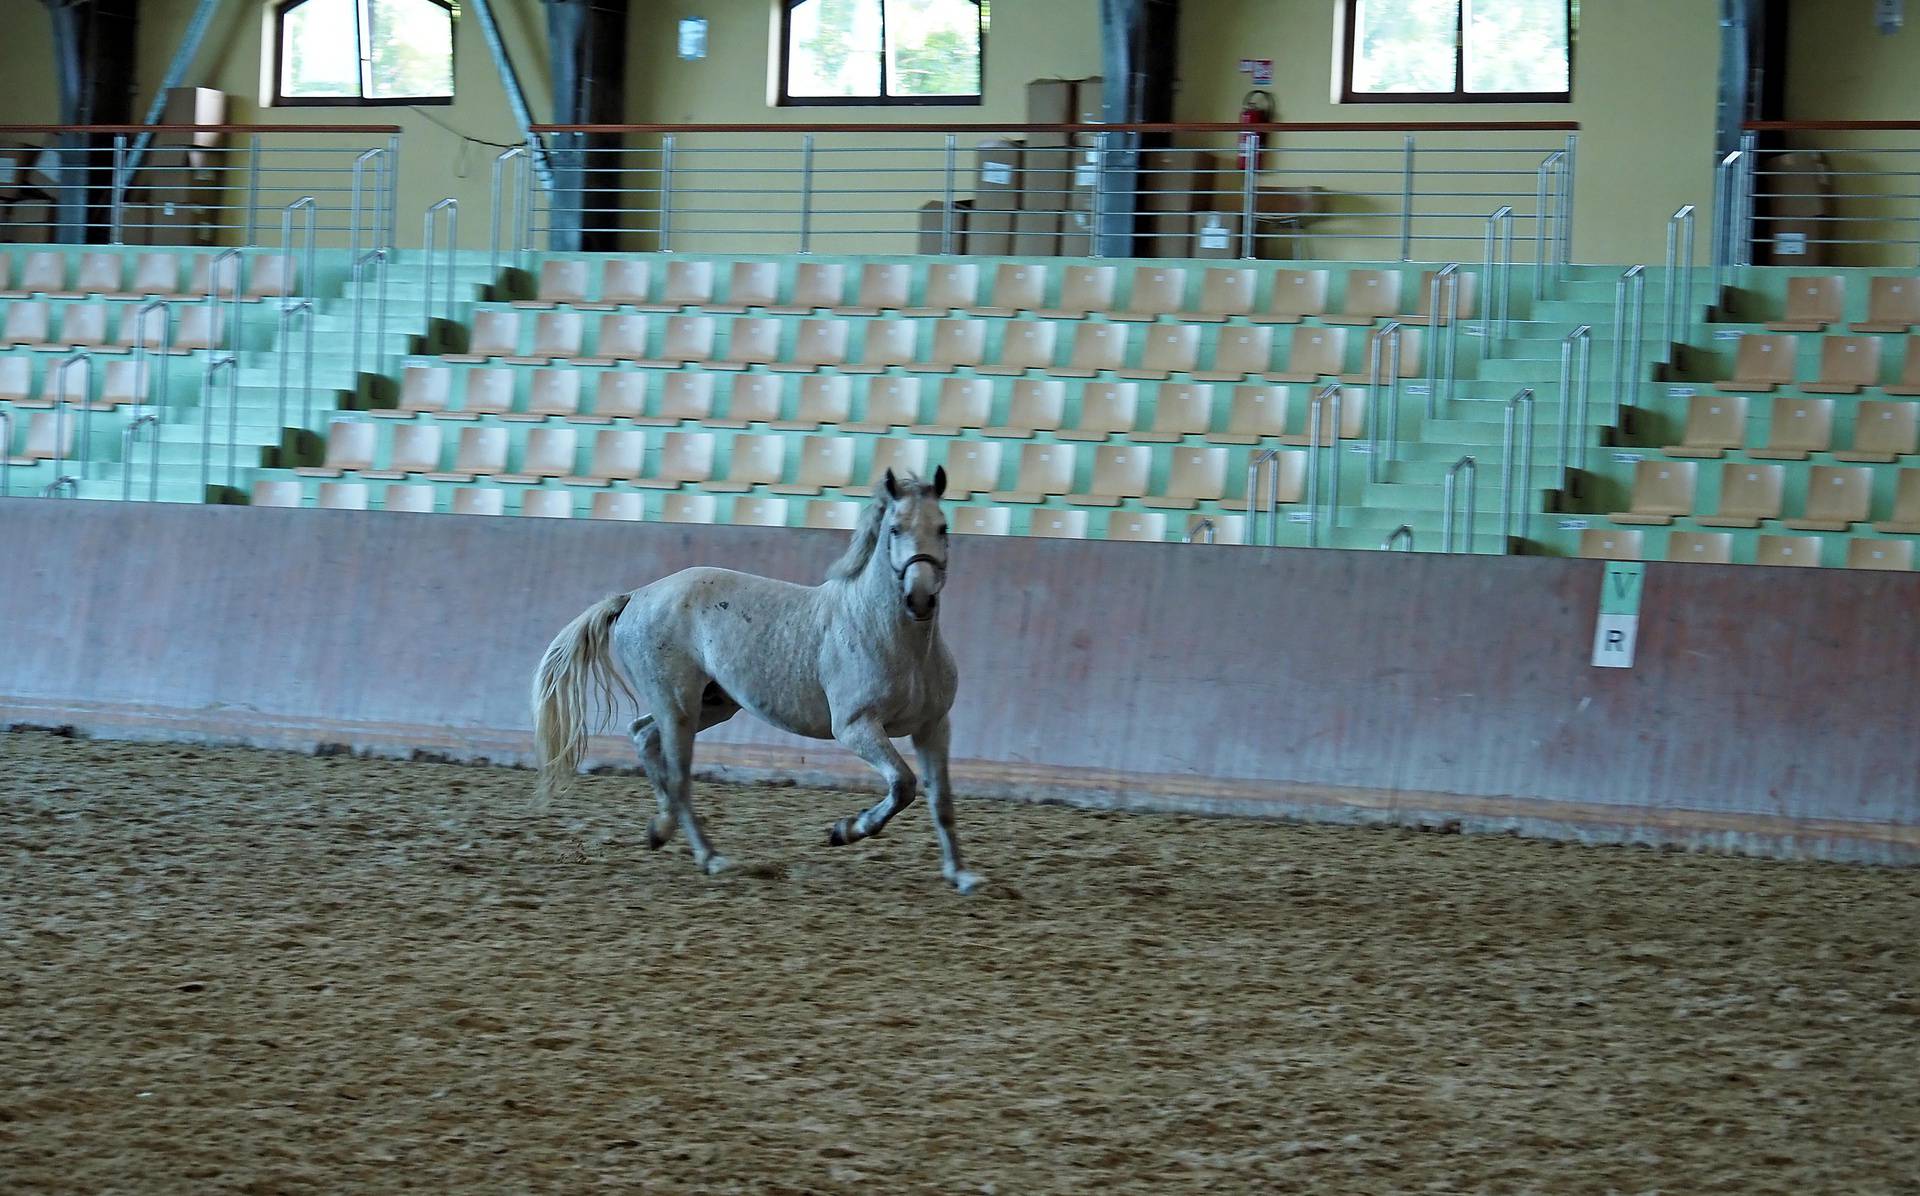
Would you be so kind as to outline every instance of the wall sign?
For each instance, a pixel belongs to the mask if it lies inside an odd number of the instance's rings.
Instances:
[[[1250,75],[1252,83],[1257,86],[1271,85],[1273,78],[1273,60],[1245,58],[1238,61],[1238,69],[1241,73]]]
[[[1594,636],[1592,665],[1596,667],[1631,668],[1634,662],[1638,621],[1643,584],[1644,565],[1638,562],[1608,562],[1603,573],[1601,598]]]
[[[694,60],[707,58],[708,34],[708,21],[704,18],[682,18],[678,24],[678,57],[684,60]]]
[[[1876,22],[1879,32],[1884,35],[1890,35],[1900,31],[1904,23],[1904,0],[1876,0]]]

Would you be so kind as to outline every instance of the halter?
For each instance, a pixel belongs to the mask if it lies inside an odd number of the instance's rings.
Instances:
[[[930,565],[939,574],[943,576],[947,568],[946,563],[935,558],[929,554],[921,553],[911,557],[895,571],[897,578],[903,580],[906,572],[916,564],[923,563]]]

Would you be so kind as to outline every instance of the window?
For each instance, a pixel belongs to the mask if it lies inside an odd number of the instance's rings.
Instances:
[[[988,20],[987,0],[783,0],[779,65],[779,103],[783,105],[947,105],[980,103],[983,75],[983,49]]]
[[[1571,47],[1577,9],[1572,0],[1346,0],[1341,98],[1343,102],[1567,102],[1571,96]]]
[[[274,101],[275,105],[345,105],[442,104],[451,102],[454,91],[453,29],[458,7],[453,0],[281,0],[274,12],[276,53]]]

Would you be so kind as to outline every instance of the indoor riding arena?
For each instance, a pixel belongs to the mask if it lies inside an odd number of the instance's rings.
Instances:
[[[662,7],[602,0],[47,0],[18,3],[0,122],[0,1192],[1318,1193],[1920,1194],[1920,217],[1917,34],[1899,1],[1709,0],[757,0]]]

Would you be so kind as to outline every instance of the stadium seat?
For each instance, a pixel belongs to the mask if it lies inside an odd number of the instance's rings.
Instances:
[[[1242,382],[1250,378],[1263,378],[1272,367],[1272,328],[1258,325],[1236,326],[1220,328],[1214,347],[1213,363],[1210,369],[1194,371],[1192,375],[1198,381]]]
[[[522,493],[520,501],[520,515],[543,518],[571,518],[574,513],[574,496],[570,491],[545,489],[529,489]]]
[[[636,482],[643,486],[651,483],[641,480],[646,448],[646,434],[636,429],[606,428],[595,434],[586,475],[570,475],[562,479],[567,485],[602,486],[615,482]],[[710,434],[700,434],[701,440],[691,445],[676,444],[673,438],[690,434],[667,432],[662,453],[663,462],[676,451],[682,455],[672,461],[672,468],[702,478],[711,470],[712,438]],[[691,468],[691,462],[697,459],[704,445],[706,471]]]
[[[589,511],[589,519],[628,522],[638,522],[644,518],[644,498],[640,493],[628,490],[621,491],[606,490],[597,492],[592,495]]]
[[[1830,335],[1822,338],[1820,373],[1817,380],[1802,384],[1800,389],[1810,393],[1829,394],[1858,394],[1862,389],[1879,386],[1881,367],[1881,346],[1879,337]]]
[[[1920,534],[1920,469],[1911,468],[1900,470],[1897,479],[1893,511],[1889,520],[1874,524],[1875,530],[1887,534],[1910,535]]]
[[[104,303],[66,303],[61,308],[61,332],[55,343],[64,348],[85,349],[102,352],[107,338],[108,310]]]
[[[169,323],[169,312],[159,307],[142,313],[138,305],[126,304],[120,308],[120,331],[114,343],[117,347],[131,349],[140,343],[150,352],[158,352],[162,349]],[[186,352],[176,343],[171,349],[176,353]]]
[[[789,504],[785,498],[765,498],[742,496],[734,500],[728,516],[728,522],[741,526],[786,527],[789,521]]]
[[[976,431],[985,426],[990,417],[993,397],[993,384],[987,378],[943,378],[937,397],[934,423],[910,425],[910,431],[918,435],[957,436],[969,431]]]
[[[0,328],[0,341],[7,345],[32,349],[49,349],[55,347],[52,341],[52,304],[39,300],[18,300],[7,305],[4,323]]]
[[[216,255],[194,255],[190,261],[187,295],[202,298],[216,294],[216,285],[214,275]],[[219,262],[218,297],[224,299],[236,297],[241,285],[241,260],[237,257],[220,257]]]
[[[958,501],[977,493],[991,493],[998,488],[1005,446],[993,441],[963,441],[951,444],[946,455],[945,467],[948,475],[948,496]]]
[[[806,436],[801,443],[795,482],[770,486],[772,493],[783,495],[809,496],[849,486],[852,482],[856,442],[853,438],[838,435]]]
[[[502,418],[513,419],[540,420],[552,417],[570,418],[579,412],[582,371],[572,368],[549,368],[535,371],[532,376],[526,413],[519,415],[507,415]]]
[[[1078,455],[1073,444],[1028,444],[1021,447],[1015,490],[997,491],[990,495],[995,502],[1034,504],[1043,502],[1049,497],[1064,496],[1073,490]]]
[[[1732,564],[1732,534],[1725,532],[1701,532],[1675,531],[1669,535],[1666,554],[1667,561],[1719,564]]]
[[[1245,384],[1234,387],[1229,406],[1227,427],[1224,432],[1207,434],[1208,441],[1224,444],[1254,444],[1264,439],[1278,439],[1286,434],[1290,390],[1288,386],[1263,384]]]
[[[1088,512],[1081,510],[1054,508],[1044,508],[1031,512],[1028,535],[1039,538],[1082,539],[1086,538],[1089,522]]]
[[[710,363],[709,368],[741,369],[754,365],[769,365],[780,360],[781,322],[774,318],[738,316],[729,323],[726,355],[718,362]]]
[[[1739,338],[1733,376],[1715,383],[1716,389],[1725,392],[1766,393],[1794,381],[1796,366],[1796,340],[1790,335],[1745,334]]]
[[[369,492],[366,484],[355,482],[323,482],[318,489],[317,506],[322,509],[345,510],[367,510],[369,506]]]
[[[415,423],[396,426],[393,430],[386,463],[382,468],[363,470],[364,476],[371,479],[397,479],[412,475],[432,474],[440,469],[443,447],[443,429],[438,423]]]
[[[904,264],[869,263],[862,266],[855,305],[838,309],[843,314],[851,315],[874,316],[886,311],[899,311],[910,305],[911,268]]]
[[[1697,465],[1691,461],[1648,460],[1639,462],[1635,467],[1630,510],[1609,515],[1609,520],[1616,524],[1661,526],[1672,524],[1677,517],[1689,516],[1693,513]]]
[[[928,477],[931,473],[929,445],[928,441],[917,439],[884,438],[874,442],[867,483],[863,486],[842,488],[849,494],[870,495],[889,469],[898,476]]]
[[[575,305],[603,309],[624,306],[639,306],[649,302],[651,283],[651,270],[649,261],[639,258],[612,258],[605,261],[600,289],[596,302]]]
[[[606,423],[618,419],[644,421],[645,399],[648,377],[645,373],[619,371],[603,371],[596,376],[593,405],[591,414],[576,414],[573,418],[580,422]]]
[[[1059,322],[1042,320],[1021,320],[1005,323],[1000,353],[994,363],[977,367],[978,374],[993,376],[1020,376],[1031,370],[1046,370],[1054,364],[1057,349]]]
[[[1787,528],[1800,531],[1844,531],[1854,524],[1866,522],[1869,518],[1872,484],[1872,470],[1862,466],[1813,466],[1809,472],[1804,510],[1801,516],[1782,520]]]
[[[1845,462],[1891,463],[1900,457],[1920,454],[1920,403],[1870,400],[1860,402],[1855,409],[1851,449],[1835,452],[1835,459]]]
[[[1830,448],[1833,417],[1833,400],[1780,397],[1773,399],[1767,446],[1749,450],[1749,457],[1770,460],[1805,460],[1813,453],[1826,451]]]
[[[256,255],[251,260],[248,286],[243,298],[254,301],[272,298],[288,298],[295,294],[298,281],[298,270],[294,256],[282,254]]]
[[[505,472],[507,467],[508,435],[504,427],[479,426],[462,428],[452,470],[426,474],[428,480],[446,482],[466,482],[482,476],[489,476]],[[471,513],[500,513],[497,507],[492,511],[479,511]],[[458,510],[459,492],[454,498]],[[501,494],[499,490],[489,490],[493,494]]]
[[[842,366],[842,373],[883,373],[889,368],[911,366],[916,360],[917,331],[915,323],[908,320],[874,319],[864,325],[863,350],[859,363]]]
[[[1346,273],[1346,292],[1341,310],[1336,313],[1325,313],[1320,316],[1322,323],[1365,326],[1390,317],[1401,310],[1401,274],[1396,270],[1354,269]]]
[[[68,293],[67,280],[67,259],[64,251],[29,251],[24,260],[18,290],[8,294],[52,296]]]
[[[1163,490],[1148,493],[1144,500],[1147,507],[1181,510],[1191,509],[1201,502],[1219,503],[1225,500],[1229,452],[1225,447],[1183,446],[1170,449],[1171,458]],[[1299,490],[1305,467],[1305,452],[1283,452],[1278,459],[1281,472],[1281,502],[1299,502]]]
[[[803,519],[803,526],[810,528],[842,530],[852,530],[858,522],[863,504],[851,502],[828,500],[817,500],[807,503]]]
[[[852,386],[849,377],[837,375],[810,375],[801,380],[799,397],[794,420],[775,422],[774,427],[798,430],[813,430],[823,426],[837,426],[847,423],[851,417]]]
[[[1133,270],[1129,300],[1123,311],[1109,313],[1112,319],[1130,321],[1154,321],[1159,317],[1179,313],[1184,306],[1187,274],[1183,268],[1155,265],[1140,265]]]
[[[1579,556],[1586,559],[1634,561],[1643,559],[1642,540],[1643,533],[1637,530],[1589,529],[1581,532],[1579,543]]]
[[[774,363],[771,367],[775,371],[812,372],[824,367],[836,367],[847,362],[851,326],[845,319],[802,319],[796,330],[794,347],[790,359]]]
[[[1914,542],[1907,540],[1881,540],[1855,537],[1848,542],[1846,567],[1852,569],[1898,571],[1910,571],[1914,569]]]
[[[1471,318],[1476,298],[1477,276],[1461,270],[1447,276],[1452,282],[1443,282],[1440,297],[1441,311],[1436,314],[1429,311],[1433,301],[1433,285],[1439,271],[1423,271],[1419,279],[1412,312],[1394,317],[1404,325],[1432,325],[1437,322],[1443,325],[1449,316],[1455,314],[1461,319]]]
[[[42,375],[38,400],[30,405],[53,408],[63,401],[74,407],[99,408],[90,390],[90,372],[86,362],[78,360],[68,360],[60,362],[49,362]]]
[[[1164,379],[1172,375],[1191,373],[1197,364],[1200,328],[1197,324],[1179,323],[1175,324],[1158,324],[1146,331],[1144,344],[1137,367],[1122,368],[1117,371],[1118,377],[1148,380]]]
[[[578,364],[610,365],[619,362],[636,362],[648,360],[650,355],[648,346],[650,329],[648,316],[618,311],[603,314],[598,321],[595,350],[590,358],[582,359]]]
[[[713,433],[705,432],[667,431],[663,437],[655,471],[636,480],[637,484],[649,488],[676,489],[689,483],[700,483],[711,477],[715,458],[716,439]],[[624,469],[630,460],[637,463],[638,455],[636,451],[631,454],[623,453],[619,465]],[[596,441],[596,467],[599,463],[600,446]]]
[[[640,364],[656,368],[677,368],[691,362],[711,362],[717,339],[717,323],[713,318],[705,316],[674,315],[668,318],[661,352],[658,359],[641,359]]]
[[[1197,515],[1189,516],[1183,538],[1190,543],[1220,545],[1244,545],[1246,541],[1246,516],[1237,514],[1217,514]]]
[[[712,302],[715,276],[714,262],[704,260],[674,259],[667,264],[666,278],[662,296],[658,302],[643,302],[634,304],[638,309],[670,312],[676,312],[684,309],[703,307]]]
[[[1071,505],[1116,506],[1125,500],[1143,498],[1147,491],[1151,470],[1151,450],[1136,445],[1122,444],[1118,445],[1103,445],[1095,449],[1091,484],[1088,492],[1068,494],[1067,501]]]
[[[170,297],[180,294],[180,264],[177,255],[162,253],[140,254],[135,260],[133,282],[124,294],[109,297],[126,298]]]
[[[435,492],[433,487],[424,485],[390,484],[385,489],[382,500],[382,510],[432,514],[435,510]]]
[[[1183,315],[1185,319],[1204,322],[1221,322],[1236,316],[1246,316],[1253,312],[1258,273],[1250,267],[1209,267],[1203,272],[1200,301],[1197,310]]]
[[[710,303],[705,305],[707,310],[717,313],[743,313],[755,308],[766,308],[778,303],[778,263],[771,261],[734,262],[730,268],[727,300],[723,303]]]
[[[671,425],[689,421],[698,423],[713,420],[715,375],[702,372],[684,371],[665,375],[657,416],[638,418],[637,423]]]
[[[1755,563],[1760,565],[1802,567],[1819,567],[1822,562],[1822,539],[1816,536],[1797,536],[1763,535],[1757,539]]]
[[[1146,542],[1161,542],[1166,539],[1167,519],[1165,514],[1158,512],[1113,511],[1106,519],[1104,537],[1111,541]]]
[[[541,263],[535,299],[514,300],[514,306],[532,308],[550,308],[561,305],[586,305],[589,295],[589,263],[583,260],[549,259]]]
[[[251,506],[262,507],[298,508],[302,506],[304,499],[301,485],[297,482],[277,480],[256,480],[252,485],[249,500]]]
[[[505,491],[495,487],[462,487],[453,493],[450,510],[456,514],[499,516],[504,514],[504,501]]]
[[[1214,395],[1212,386],[1204,384],[1169,383],[1159,387],[1155,396],[1153,417],[1150,430],[1131,434],[1136,443],[1175,443],[1188,436],[1197,436],[1207,434],[1212,427]]]
[[[419,413],[437,413],[445,411],[451,396],[453,371],[444,367],[409,365],[404,368],[398,403],[394,409],[376,409],[368,413],[377,416],[407,418]]]
[[[1289,355],[1285,369],[1267,374],[1269,380],[1312,383],[1319,378],[1339,376],[1345,369],[1346,349],[1345,333],[1343,329],[1302,326],[1292,331]]]
[[[956,311],[973,308],[978,303],[979,283],[979,266],[973,263],[946,263],[930,265],[927,270],[922,302],[919,306],[906,309],[906,314],[924,316],[950,316]]]
[[[769,486],[781,483],[785,470],[786,438],[778,434],[740,433],[732,437],[729,454],[729,465],[725,478],[706,481],[702,487],[707,491],[745,493],[757,486]]]
[[[1330,276],[1327,270],[1277,270],[1272,277],[1268,304],[1264,310],[1249,317],[1250,321],[1257,324],[1298,323],[1307,318],[1317,318],[1326,314]]]
[[[1055,318],[1083,318],[1094,312],[1110,312],[1114,305],[1118,275],[1117,268],[1112,266],[1069,266],[1063,271],[1059,306],[1035,314]]]
[[[173,343],[174,352],[182,353],[219,348],[224,345],[225,327],[224,312],[211,310],[203,305],[195,304],[179,312]]]
[[[565,360],[582,357],[585,329],[585,319],[579,312],[555,310],[539,313],[535,318],[532,350],[527,356],[505,355],[502,360],[510,364],[544,365],[556,360]]]
[[[1058,430],[1064,418],[1065,398],[1065,383],[1051,379],[1021,379],[1014,382],[1010,395],[1007,424],[983,429],[984,435],[1005,438],[1031,438],[1039,432]]]
[[[801,262],[796,265],[792,295],[788,303],[768,305],[769,313],[807,315],[819,311],[836,309],[843,303],[846,289],[846,265],[839,263]]]
[[[479,363],[490,359],[510,357],[518,353],[521,327],[519,313],[511,310],[481,310],[474,313],[466,352],[444,354],[443,359],[450,362]]]
[[[1011,533],[1011,510],[1005,507],[958,505],[949,508],[950,530],[955,535],[990,535],[1005,536]]]
[[[498,416],[513,411],[516,372],[500,366],[468,369],[464,379],[462,407],[451,415],[474,419],[486,416]]]
[[[1391,347],[1392,341],[1382,330],[1369,331],[1361,356],[1359,371],[1342,373],[1340,379],[1349,385],[1366,385],[1372,382],[1376,351],[1380,354],[1378,366],[1383,381],[1391,382],[1395,362]],[[1397,334],[1400,346],[1397,364],[1399,377],[1403,379],[1417,378],[1423,373],[1422,354],[1423,343],[1421,331],[1417,328],[1402,327]]]
[[[1901,376],[1898,382],[1881,387],[1886,395],[1909,397],[1920,396],[1920,337],[1908,336],[1905,340],[1905,352]],[[1916,286],[1920,286],[1920,281],[1916,281]]]
[[[118,253],[82,253],[75,278],[75,285],[70,297],[84,297],[88,296],[109,297],[122,294],[126,259]]]
[[[1782,319],[1765,325],[1771,332],[1824,332],[1829,325],[1838,325],[1844,318],[1845,294],[1844,278],[1838,276],[1789,277],[1785,290],[1785,310]]]
[[[33,359],[25,356],[0,356],[0,403],[18,403],[27,400],[31,390]],[[0,445],[0,452],[5,451],[8,446]]]
[[[716,426],[742,428],[754,423],[771,423],[781,418],[784,393],[784,380],[767,374],[737,375],[731,383],[726,418],[706,421]]]
[[[550,479],[574,476],[578,452],[578,433],[575,428],[563,427],[536,427],[527,434],[522,450],[520,467],[512,473],[499,475],[498,480],[503,482],[530,483]]]
[[[1126,325],[1087,322],[1074,326],[1073,345],[1068,365],[1052,367],[1046,372],[1061,377],[1093,378],[1103,371],[1115,371],[1124,366],[1128,341]]]
[[[1904,334],[1920,323],[1920,281],[1910,275],[1902,276],[1878,276],[1870,280],[1867,320],[1851,325],[1850,331],[1860,333],[1887,333]]]
[[[988,305],[972,308],[973,314],[987,316],[1012,316],[1020,312],[1034,312],[1045,306],[1046,270],[1042,267],[1027,263],[1003,263],[996,267],[991,297]]]
[[[101,393],[97,401],[101,406],[142,405],[150,401],[148,384],[151,367],[138,362],[121,360],[107,363]]]
[[[1781,465],[1758,465],[1730,462],[1722,466],[1718,510],[1716,514],[1696,516],[1694,521],[1707,527],[1758,528],[1763,521],[1778,519],[1782,510],[1785,470]]]
[[[1080,413],[1072,429],[1055,431],[1056,439],[1101,442],[1116,434],[1124,435],[1132,431],[1138,422],[1139,386],[1134,382],[1090,382],[1083,387],[1080,394]]]
[[[895,428],[906,428],[920,423],[920,381],[911,377],[875,377],[867,384],[861,414],[858,421],[844,425],[847,431],[883,433]]]
[[[1680,444],[1666,446],[1662,451],[1672,457],[1721,458],[1727,451],[1740,449],[1745,442],[1748,399],[1741,395],[1696,394],[1688,398],[1688,413]]]
[[[376,448],[376,429],[373,424],[336,419],[328,427],[323,465],[297,467],[295,472],[302,476],[338,478],[347,472],[367,471],[373,467]]]
[[[1334,439],[1356,439],[1365,435],[1368,391],[1343,387],[1340,391],[1340,414],[1339,427],[1335,427],[1333,406],[1330,401],[1322,404],[1319,428],[1313,429],[1311,413],[1308,417],[1306,430],[1297,434],[1289,434],[1282,437],[1282,442],[1289,445],[1309,445],[1317,432],[1319,445],[1325,446],[1334,443]]]
[[[911,364],[908,368],[924,372],[952,372],[957,369],[979,366],[985,361],[987,322],[981,319],[969,318],[942,318],[934,321],[932,348],[928,361]]]

